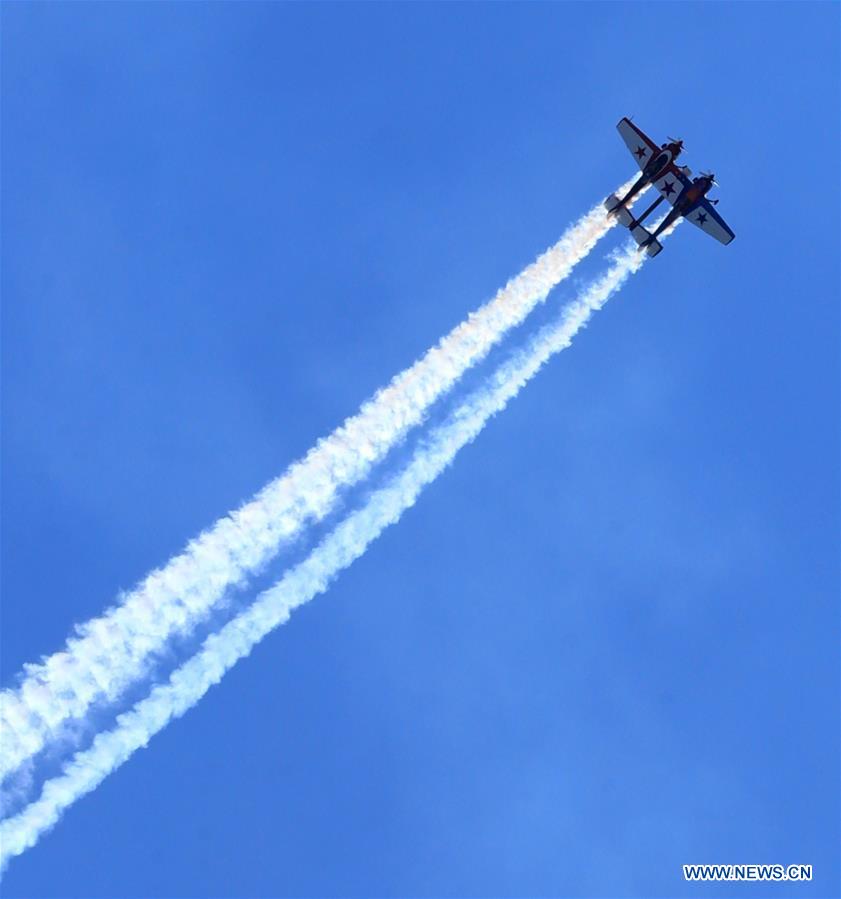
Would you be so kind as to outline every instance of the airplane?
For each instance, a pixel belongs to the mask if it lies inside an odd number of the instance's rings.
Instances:
[[[626,206],[642,190],[660,176],[681,153],[683,149],[683,141],[671,137],[658,148],[657,144],[653,141],[627,117],[623,117],[617,125],[617,129],[642,171],[642,175],[621,200],[612,194],[603,204],[609,213],[614,212],[621,206]]]
[[[651,257],[655,256],[663,249],[657,238],[680,217],[685,218],[724,244],[729,244],[736,236],[714,208],[719,200],[709,200],[705,197],[716,182],[713,173],[703,173],[692,180],[689,167],[675,165],[672,157],[649,179],[661,195],[637,219],[632,215],[625,204],[628,197],[618,202],[614,195],[605,200],[605,207],[619,218],[620,222],[628,228],[641,249]],[[657,152],[656,144],[626,118],[622,118],[616,127],[643,169],[643,179],[645,175],[645,159],[654,160]],[[673,208],[652,234],[641,223],[660,205],[666,198]],[[640,148],[644,154],[639,155]],[[641,139],[647,142],[644,146]]]

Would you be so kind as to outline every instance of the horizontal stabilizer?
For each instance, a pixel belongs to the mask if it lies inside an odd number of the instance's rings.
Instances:
[[[610,194],[606,199],[603,204],[606,211],[610,212],[614,211],[619,204],[619,200],[615,194]]]
[[[606,210],[616,216],[617,220],[625,227],[629,226],[634,220],[626,206],[620,204],[619,200],[616,196],[612,194],[605,200],[604,205]]]
[[[649,257],[654,257],[662,250],[662,246],[656,239],[652,239],[651,234],[641,225],[637,224],[630,230],[633,237],[640,248],[645,250]]]
[[[621,224],[626,227],[632,224],[634,220],[632,215],[625,205],[623,205],[616,210],[615,214]]]

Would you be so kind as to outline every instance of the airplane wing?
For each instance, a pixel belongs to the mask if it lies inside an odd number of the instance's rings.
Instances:
[[[686,167],[678,167],[672,162],[664,172],[658,177],[654,183],[655,188],[659,191],[662,196],[669,201],[671,205],[675,205],[681,193],[685,187],[691,186],[691,182],[689,176],[692,172]]]
[[[617,129],[629,150],[636,160],[641,171],[647,163],[660,148],[642,131],[627,118],[623,117],[617,125]]]
[[[714,208],[712,204],[704,198],[697,205],[685,218],[719,241],[723,244],[728,244],[734,239],[735,235]]]

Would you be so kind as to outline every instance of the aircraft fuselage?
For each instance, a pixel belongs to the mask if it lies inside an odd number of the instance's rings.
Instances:
[[[650,184],[654,182],[659,176],[682,152],[682,145],[679,141],[678,142],[664,143],[659,151],[655,153],[643,169],[639,178],[630,189],[623,198],[619,199],[609,211],[614,212],[620,207],[626,206],[637,194]]]
[[[660,234],[672,225],[678,218],[689,215],[710,190],[714,182],[712,177],[700,176],[692,180],[691,184],[684,187],[672,209],[650,237],[648,242],[656,241]]]
[[[681,149],[677,144],[664,144],[659,153],[655,154],[649,162],[645,166],[642,173],[647,180],[653,182],[662,171],[680,155]]]

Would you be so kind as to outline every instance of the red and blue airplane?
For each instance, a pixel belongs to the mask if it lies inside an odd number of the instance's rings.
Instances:
[[[684,217],[724,244],[729,244],[736,236],[714,208],[718,200],[707,200],[707,194],[716,182],[713,173],[704,173],[692,180],[690,168],[674,164],[683,149],[683,142],[672,138],[660,147],[628,118],[624,116],[617,125],[618,131],[641,169],[641,175],[622,200],[611,194],[604,203],[609,214],[614,215],[628,228],[641,249],[651,257],[656,256],[663,248],[657,238],[680,217]],[[626,204],[651,183],[661,195],[637,219],[632,215]],[[649,232],[641,223],[660,205],[665,198],[673,207],[653,233]]]

